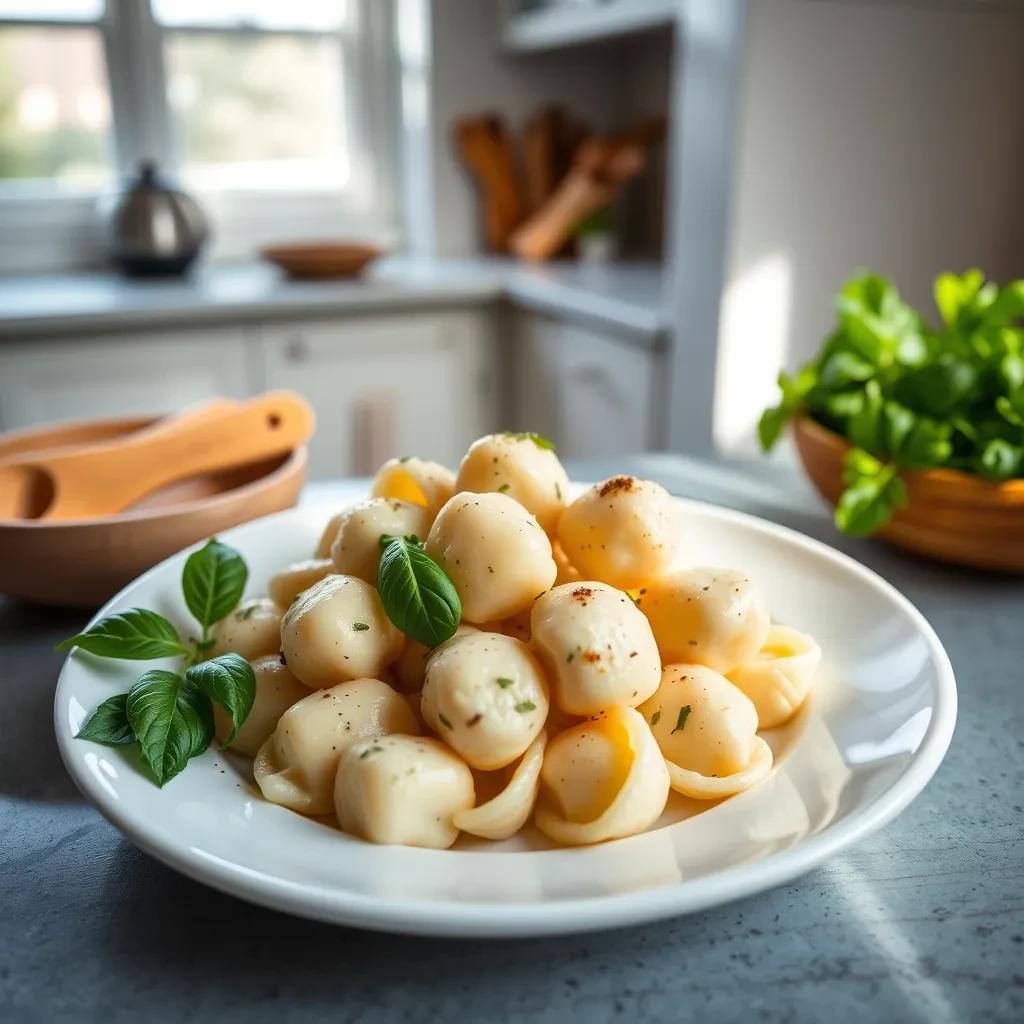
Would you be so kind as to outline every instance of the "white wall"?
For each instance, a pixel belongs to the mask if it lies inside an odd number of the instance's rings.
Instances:
[[[893,278],[907,298],[931,311],[930,283],[937,271],[979,265],[995,278],[1024,277],[1024,9],[972,11],[966,5],[857,3],[846,0],[751,0],[732,210],[731,251],[723,304],[716,391],[715,436],[718,447],[735,451],[753,450],[753,429],[761,409],[775,398],[774,378],[780,366],[793,366],[811,356],[832,323],[831,299],[841,282],[859,266],[869,266]]]
[[[511,130],[518,132],[529,115],[540,105],[556,100],[600,131],[620,126],[628,98],[623,87],[622,61],[613,45],[583,47],[515,57],[500,50],[500,5],[494,0],[434,0],[430,6],[429,55],[431,146],[430,185],[434,216],[434,253],[443,256],[464,256],[480,252],[481,236],[474,184],[452,150],[450,125],[458,117],[489,111],[501,112]]]

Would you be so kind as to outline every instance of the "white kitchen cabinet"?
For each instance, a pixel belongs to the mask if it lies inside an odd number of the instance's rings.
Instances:
[[[317,433],[311,445],[310,477],[319,478],[372,473],[385,458],[413,454],[455,466],[471,440],[497,426],[494,421],[493,318],[487,311],[466,310],[357,316],[334,320],[265,325],[260,332],[262,378],[265,387],[295,389],[311,402],[317,413]]]
[[[571,323],[555,317],[520,311],[513,318],[511,359],[515,398],[513,419],[517,429],[534,430],[554,440],[562,458],[604,457],[650,450],[654,442],[654,413],[660,352],[628,338]]]
[[[0,423],[3,429],[14,429],[52,421],[173,411],[214,396],[243,397],[249,392],[245,338],[242,327],[215,329],[135,332],[105,336],[0,343]]]

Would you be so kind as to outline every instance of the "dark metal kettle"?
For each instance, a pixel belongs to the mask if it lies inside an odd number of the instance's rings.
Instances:
[[[160,176],[154,163],[147,161],[140,163],[138,174],[119,198],[109,216],[109,243],[111,260],[124,272],[133,276],[182,275],[199,253],[208,236],[207,222],[199,206],[193,198],[167,184]]]

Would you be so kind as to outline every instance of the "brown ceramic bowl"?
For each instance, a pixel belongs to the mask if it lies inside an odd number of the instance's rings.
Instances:
[[[150,495],[131,510],[114,516],[50,523],[44,520],[0,520],[0,592],[46,605],[96,608],[145,570],[192,543],[252,519],[294,506],[305,479],[308,457],[305,446],[281,457],[177,483]],[[154,416],[111,420],[97,420],[18,432],[0,437],[0,458],[28,451],[106,439],[126,434],[155,422]]]
[[[921,472],[903,472],[909,496],[909,506],[898,510],[880,535],[897,546],[946,562],[1009,573],[1024,573],[1024,479],[997,483],[955,470],[938,469]],[[843,438],[804,416],[794,422],[794,439],[805,470],[820,494],[834,506],[842,491],[843,458],[851,445]]]
[[[364,243],[320,241],[265,246],[259,251],[263,258],[279,266],[291,277],[302,279],[322,279],[352,277],[361,273],[365,266],[380,255],[379,249]]]

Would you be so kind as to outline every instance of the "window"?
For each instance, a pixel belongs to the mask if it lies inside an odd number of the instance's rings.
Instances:
[[[389,185],[391,105],[388,4],[363,0],[0,0],[0,218],[14,229],[0,236],[0,269],[38,269],[100,261],[95,200],[149,158],[199,198],[214,222],[215,256],[246,257],[267,240],[349,232],[391,241],[395,212]]]

